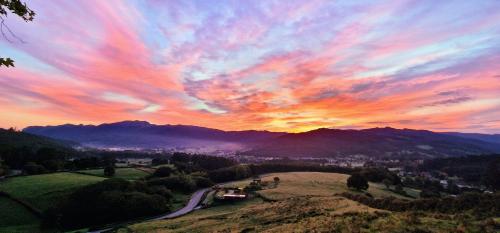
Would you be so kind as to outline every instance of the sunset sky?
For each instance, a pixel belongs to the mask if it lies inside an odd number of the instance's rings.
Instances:
[[[158,124],[189,124],[228,130],[250,129],[297,132],[323,127],[334,128],[365,128],[386,126],[447,131],[500,133],[500,0],[454,1],[417,0],[413,1],[318,1],[314,0],[294,1],[159,1],[74,1],[38,0],[26,2],[37,14],[33,22],[26,23],[11,14],[6,21],[14,33],[25,42],[0,37],[0,57],[10,57],[15,60],[15,68],[0,67],[0,127],[65,124],[94,124],[127,120],[145,120]]]

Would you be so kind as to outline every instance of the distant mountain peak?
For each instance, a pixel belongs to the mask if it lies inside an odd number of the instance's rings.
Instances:
[[[122,126],[139,127],[150,126],[154,125],[148,122],[149,121],[131,120],[127,120],[125,121],[110,123],[105,123],[98,126],[114,125]]]

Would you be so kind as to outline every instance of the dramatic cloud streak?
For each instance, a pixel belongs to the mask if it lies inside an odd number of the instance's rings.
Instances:
[[[442,131],[500,132],[500,2],[493,1],[257,1],[28,1],[37,14],[35,21],[27,24],[10,16],[7,22],[26,43],[10,43],[4,39],[0,40],[0,53],[16,60],[16,68],[0,68],[0,127],[71,123],[97,123],[133,119],[147,120],[156,123],[191,124],[230,130],[259,129],[286,131],[302,131],[322,127],[355,128],[386,126],[430,129]]]

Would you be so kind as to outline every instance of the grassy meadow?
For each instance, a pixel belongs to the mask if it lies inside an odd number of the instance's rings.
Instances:
[[[116,178],[120,178],[128,180],[137,180],[142,178],[148,175],[148,173],[144,171],[134,168],[116,168],[115,171],[115,175],[112,177]],[[83,173],[91,175],[104,177],[104,169],[93,169],[89,170],[83,170],[78,172]]]
[[[78,188],[104,180],[105,178],[80,174],[64,172],[56,173],[28,176],[21,176],[8,179],[2,182],[0,186],[0,190],[10,194],[11,195],[28,203],[40,210],[45,210],[49,207],[54,204],[62,197],[74,190]]]
[[[24,207],[18,203],[11,200],[5,197],[0,197],[0,232],[10,233],[21,232],[38,232],[39,219],[32,213]]]
[[[128,226],[118,230],[119,233],[138,232],[250,232],[312,232],[338,232],[437,232],[441,233],[450,232],[494,232],[485,230],[483,222],[476,222],[472,219],[464,220],[463,216],[457,216],[441,214],[404,212],[400,213],[374,209],[343,197],[335,195],[344,192],[356,192],[346,188],[347,175],[331,173],[305,172],[292,172],[290,173],[275,173],[262,176],[262,181],[272,181],[275,176],[280,177],[280,183],[277,188],[259,191],[260,195],[264,196],[266,201],[260,198],[254,198],[239,202],[219,205],[196,211],[190,214],[174,219],[144,222]],[[386,189],[384,185],[370,183],[369,193],[376,197],[393,196],[400,198],[405,198]],[[244,187],[250,180],[229,183],[227,186],[233,186]]]
[[[348,189],[346,185],[348,176],[350,175],[334,173],[310,172],[292,172],[288,173],[272,173],[261,176],[262,181],[266,181],[273,182],[274,177],[280,177],[280,184],[277,188],[259,191],[261,195],[268,199],[276,200],[280,200],[292,197],[305,196],[329,196],[346,192],[357,192],[350,189]],[[368,192],[372,194],[375,197],[380,197],[393,196],[399,198],[408,198],[385,189],[385,185],[373,183],[369,183],[369,187]],[[241,181],[226,184],[226,186],[230,186],[245,187],[252,179]]]

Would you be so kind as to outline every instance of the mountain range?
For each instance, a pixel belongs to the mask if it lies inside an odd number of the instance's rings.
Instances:
[[[25,128],[24,132],[48,137],[56,139],[76,142],[83,146],[101,148],[142,149],[160,149],[208,153],[219,152],[236,152],[247,155],[282,157],[328,157],[361,154],[372,156],[395,157],[413,157],[422,158],[460,156],[472,154],[479,154],[500,153],[500,135],[454,133],[441,133],[424,130],[385,128],[375,128],[359,130],[344,130],[323,128],[301,133],[292,133],[249,130],[245,131],[226,131],[202,127],[185,125],[157,125],[142,121],[124,121],[115,123],[96,125],[73,125],[69,124],[57,126],[32,126]]]

